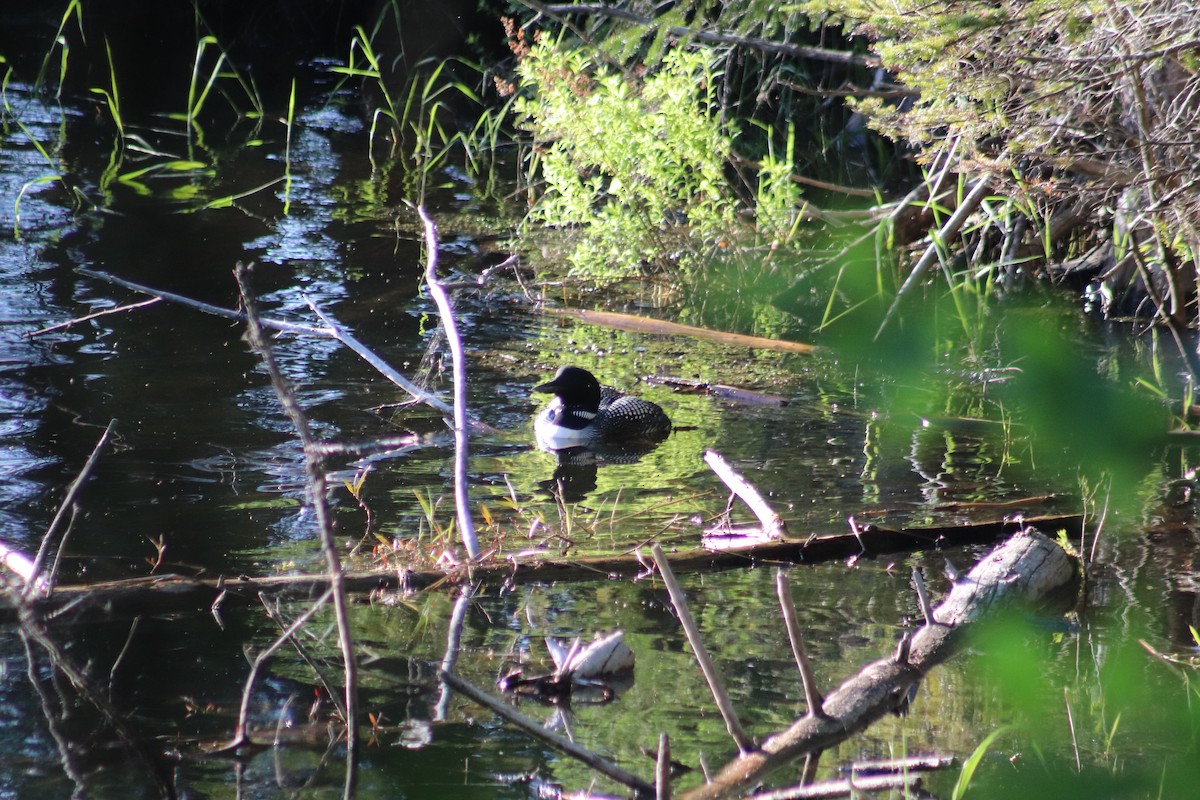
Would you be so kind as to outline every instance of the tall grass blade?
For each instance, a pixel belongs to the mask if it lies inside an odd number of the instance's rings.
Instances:
[[[992,732],[979,744],[971,755],[964,763],[959,777],[953,789],[951,796],[952,800],[961,800],[966,793],[979,765],[995,740],[1001,735],[1009,731],[1012,726],[1004,726]]]

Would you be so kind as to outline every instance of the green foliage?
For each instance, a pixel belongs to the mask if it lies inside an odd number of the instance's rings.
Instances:
[[[59,51],[58,73],[57,80],[58,90],[55,97],[59,97],[62,85],[66,78],[69,56],[69,42],[64,33],[73,20],[78,30],[81,40],[85,40],[83,25],[83,12],[80,0],[71,0],[61,15],[60,22],[54,38],[54,46],[48,49],[45,55],[34,84],[37,88],[44,85],[55,48]]]
[[[665,56],[659,70],[640,81],[600,65],[580,51],[570,51],[541,36],[523,55],[518,74],[528,95],[514,103],[514,109],[532,135],[539,152],[534,159],[546,186],[527,221],[562,227],[584,226],[571,259],[574,273],[609,280],[629,275],[646,263],[662,263],[673,234],[686,234],[692,244],[679,259],[686,265],[696,251],[717,245],[735,224],[735,206],[723,171],[731,150],[730,137],[714,111],[714,73],[706,52],[675,50]]]
[[[993,731],[980,743],[969,757],[964,762],[958,779],[952,791],[952,800],[961,800],[965,795],[980,763],[989,750],[994,741],[1009,729],[1003,727]]]
[[[1046,261],[1070,257],[1097,247],[1113,250],[1117,261],[1131,251],[1142,269],[1164,274],[1173,287],[1169,297],[1152,298],[1161,313],[1183,323],[1196,317],[1177,299],[1182,287],[1194,285],[1200,247],[1200,201],[1177,187],[1200,180],[1191,142],[1200,120],[1200,108],[1193,101],[1200,87],[1191,47],[1182,46],[1177,32],[1194,28],[1195,5],[1156,0],[1097,5],[1048,0],[959,0],[933,8],[918,0],[904,0],[882,5],[859,0],[807,0],[794,7],[806,14],[872,40],[872,47],[901,83],[919,94],[903,105],[880,97],[859,99],[855,105],[880,133],[919,147],[919,158],[930,162],[950,152],[956,169],[963,174],[989,176],[995,193],[1014,205],[1009,216],[1029,221],[1029,242],[1010,236],[1011,225],[994,225],[1015,247],[975,248],[972,243],[989,239],[965,234],[957,252],[1022,252],[1042,243]],[[1056,226],[1069,213],[1086,223]],[[1119,293],[1131,279],[1111,277]]]

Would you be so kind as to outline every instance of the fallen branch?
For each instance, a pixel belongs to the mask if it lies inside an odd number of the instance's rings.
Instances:
[[[155,304],[162,301],[160,297],[153,297],[147,300],[104,309],[23,334],[26,338],[31,338],[60,330],[64,330],[79,324],[112,314],[121,313]]]
[[[986,544],[1013,533],[1015,526],[1005,521],[956,526],[895,530],[869,526],[852,533],[771,542],[726,550],[695,548],[669,552],[670,567],[678,573],[797,563],[813,564],[836,559],[869,557],[971,544]],[[215,601],[257,603],[259,593],[294,592],[309,595],[323,591],[328,585],[327,575],[275,575],[259,577],[203,578],[174,575],[153,575],[100,583],[57,586],[53,597],[32,601],[47,612],[70,605],[74,614],[136,614],[151,608],[160,613],[193,609],[207,610]],[[346,592],[365,594],[426,589],[438,585],[455,585],[471,580],[482,585],[512,585],[534,582],[610,579],[643,575],[647,565],[637,554],[564,558],[549,554],[491,559],[476,565],[449,569],[348,571],[343,574]],[[1084,519],[1080,514],[1025,518],[1021,524],[1053,535],[1062,530],[1075,539],[1082,534]],[[0,606],[0,621],[10,620],[16,615],[13,607]]]
[[[332,599],[343,666],[344,688],[344,718],[346,734],[346,769],[344,792],[346,798],[353,798],[357,772],[358,740],[357,665],[340,553],[334,535],[328,502],[327,482],[322,455],[316,445],[316,439],[291,387],[284,378],[263,333],[257,314],[254,297],[248,285],[248,269],[239,264],[235,273],[246,318],[248,342],[259,355],[267,370],[282,410],[294,427],[303,449],[308,490],[322,552],[325,558],[328,584]]]
[[[795,353],[811,353],[817,350],[816,346],[802,343],[728,332],[622,313],[581,309],[544,307],[543,312],[554,316],[574,318],[588,324],[615,329],[660,335],[683,336],[706,339],[729,345]]]
[[[791,43],[679,26],[668,26],[664,29],[670,36],[713,44],[740,46],[763,52],[798,58],[871,68],[883,66],[879,57],[812,46],[798,45]],[[572,14],[598,15],[625,20],[644,27],[660,27],[655,19],[609,4],[544,4],[535,0],[520,0],[522,4],[545,15],[554,17]]]
[[[822,800],[844,796],[855,798],[866,792],[875,792],[913,790],[921,786],[923,778],[916,774],[853,777],[753,794],[753,800]],[[903,796],[907,797],[912,796],[906,791]]]
[[[951,216],[940,229],[931,235],[931,240],[924,252],[897,293],[874,337],[877,341],[897,310],[903,297],[922,280],[932,265],[939,259],[946,242],[959,232],[968,219],[984,200],[990,190],[990,182],[986,178],[978,181]]]
[[[243,689],[236,728],[233,736],[229,742],[213,751],[213,753],[234,752],[250,744],[249,715],[252,692],[262,665],[293,638],[294,634],[302,628],[330,599],[331,590],[327,590],[324,594],[311,604],[308,609],[301,614],[287,626],[283,630],[273,643],[258,653],[253,661]]]
[[[762,536],[771,539],[781,539],[787,535],[786,523],[782,519],[767,503],[754,486],[732,468],[722,456],[714,451],[710,450],[704,453],[704,460],[717,476],[748,506],[758,519],[762,529]]]
[[[769,394],[740,387],[674,376],[650,375],[644,377],[645,383],[668,386],[677,393],[701,393],[738,403],[750,405],[782,407],[788,405],[788,398],[780,395]]]
[[[719,712],[724,720],[728,732],[741,752],[746,752],[754,748],[753,742],[742,726],[724,686],[724,682],[708,654],[686,603],[686,598],[671,569],[668,561],[660,545],[656,543],[650,549],[662,580],[667,589],[677,616],[712,694]]]
[[[787,633],[800,676],[805,697],[808,715],[824,715],[823,706],[823,697],[818,689],[811,669],[790,591],[790,584],[784,569],[777,569],[777,592]]]

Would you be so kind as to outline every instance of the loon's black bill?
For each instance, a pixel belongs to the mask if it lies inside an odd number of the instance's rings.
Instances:
[[[531,391],[541,393],[554,393],[563,388],[553,380],[548,382],[534,386]]]

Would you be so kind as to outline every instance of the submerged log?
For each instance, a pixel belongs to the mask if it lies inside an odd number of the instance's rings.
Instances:
[[[715,776],[712,782],[683,795],[686,800],[706,800],[743,795],[770,772],[806,754],[820,752],[850,737],[887,713],[906,707],[910,691],[932,667],[951,656],[962,640],[962,634],[972,624],[1005,608],[1031,606],[1069,608],[1078,589],[1078,561],[1055,542],[1032,529],[1026,529],[1000,546],[965,575],[956,580],[950,595],[933,611],[934,622],[919,628],[894,657],[870,663],[827,696],[819,709],[813,709],[786,729],[768,737],[758,750],[738,755]]]

